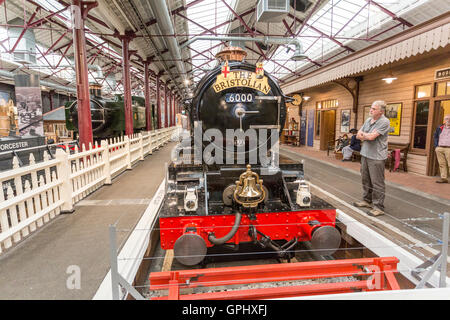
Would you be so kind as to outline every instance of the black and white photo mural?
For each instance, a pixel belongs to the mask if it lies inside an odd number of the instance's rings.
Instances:
[[[20,137],[31,137],[44,136],[43,123],[42,101],[39,75],[17,74],[15,77],[15,90],[18,118]]]

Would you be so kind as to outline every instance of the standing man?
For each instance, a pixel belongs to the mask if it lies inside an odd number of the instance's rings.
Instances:
[[[354,205],[358,207],[364,207],[371,208],[368,214],[371,216],[379,216],[384,214],[385,182],[385,177],[384,173],[385,167],[385,161],[388,155],[388,134],[390,126],[390,120],[384,116],[386,105],[384,101],[376,101],[372,103],[369,114],[370,116],[365,122],[362,127],[358,132],[356,138],[362,141],[366,141],[362,145],[360,153],[361,155],[361,172],[363,191],[363,201],[355,202]]]
[[[435,150],[437,158],[439,165],[441,178],[435,182],[440,183],[448,183],[448,180],[450,168],[450,114],[444,115],[444,124],[437,128],[434,135],[434,140]]]

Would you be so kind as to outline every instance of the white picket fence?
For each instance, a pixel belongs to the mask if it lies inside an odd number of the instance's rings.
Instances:
[[[103,185],[112,183],[112,179],[135,164],[149,154],[166,144],[176,132],[179,127],[171,127],[143,133],[101,141],[100,145],[84,147],[80,151],[76,148],[74,154],[58,149],[53,160],[46,152],[42,162],[36,163],[33,154],[30,154],[30,164],[20,168],[18,158],[13,158],[13,169],[0,173],[0,184],[2,188],[0,192],[0,255],[62,212],[72,212],[75,204]]]

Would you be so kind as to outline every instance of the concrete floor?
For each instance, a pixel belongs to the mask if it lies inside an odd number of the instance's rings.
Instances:
[[[170,160],[170,153],[176,143],[170,143],[135,165],[132,170],[126,171],[113,180],[112,185],[102,187],[77,204],[73,214],[60,215],[0,258],[0,299],[58,299],[67,300],[92,298],[109,269],[109,245],[108,226],[117,222],[117,229],[132,229],[136,224],[147,207],[150,200],[164,177],[164,164]],[[119,249],[128,237],[129,232],[120,232],[117,234]],[[76,288],[75,276],[80,270],[80,289]]]

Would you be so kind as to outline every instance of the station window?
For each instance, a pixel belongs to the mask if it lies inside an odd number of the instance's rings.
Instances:
[[[431,84],[427,84],[425,85],[421,85],[416,87],[416,91],[415,98],[417,99],[426,98],[431,96],[431,91],[432,87]]]
[[[442,82],[436,83],[436,96],[443,96],[450,95],[450,81],[446,81],[448,82]]]
[[[316,109],[321,110],[336,108],[338,107],[338,100],[336,99],[328,99],[330,100],[325,100],[316,102]]]
[[[427,140],[428,123],[429,117],[430,101],[429,99],[432,95],[432,86],[433,85],[429,84],[422,85],[416,86],[415,91],[414,115],[413,130],[413,141],[412,145],[413,149],[420,151],[425,151],[426,147]]]
[[[320,120],[321,112],[322,111],[318,110],[316,112],[316,119],[315,134],[315,138],[318,139],[320,138]]]

